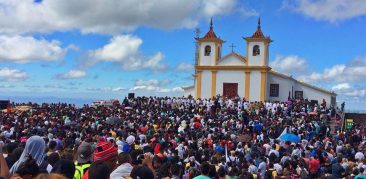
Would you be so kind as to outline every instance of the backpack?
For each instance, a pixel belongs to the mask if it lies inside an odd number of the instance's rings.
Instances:
[[[76,162],[75,165],[75,170],[74,179],[81,179],[82,177],[88,169],[90,166],[90,164],[88,164],[78,165]]]
[[[300,173],[301,179],[308,179],[309,178],[309,174],[305,168],[301,168],[301,172]]]
[[[275,177],[276,175],[277,177],[277,173],[276,170],[272,169],[268,169],[265,173],[264,179],[271,179]]]

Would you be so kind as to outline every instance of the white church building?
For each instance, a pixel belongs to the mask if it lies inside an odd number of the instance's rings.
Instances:
[[[264,36],[261,30],[259,18],[257,30],[252,36],[244,38],[246,45],[246,55],[241,55],[235,52],[222,56],[221,51],[224,41],[215,35],[211,20],[210,29],[203,38],[196,38],[197,44],[197,51],[198,55],[196,61],[194,79],[194,86],[184,87],[184,96],[192,95],[195,98],[211,98],[217,95],[229,97],[238,96],[250,101],[286,101],[290,98],[301,99],[305,99],[320,104],[324,99],[328,105],[336,105],[336,94],[332,92],[295,79],[290,76],[280,73],[268,66],[269,46],[272,41],[269,37]]]

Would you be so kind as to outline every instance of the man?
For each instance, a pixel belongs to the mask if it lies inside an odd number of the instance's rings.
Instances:
[[[118,154],[117,149],[112,143],[104,141],[99,141],[97,144],[96,148],[94,150],[94,163],[99,162],[97,163],[101,162],[107,165],[109,169],[112,169],[109,171],[113,171],[115,168],[117,161]],[[88,170],[81,179],[88,179],[89,177]]]
[[[320,160],[319,162],[318,158],[316,154],[315,156],[311,157],[311,159],[309,163],[309,167],[310,173],[311,178],[315,178],[318,177],[318,173],[320,168]]]
[[[193,178],[195,179],[210,179],[209,175],[210,167],[209,163],[205,162],[203,162],[200,167],[201,171],[201,175],[200,175],[196,177]]]
[[[345,170],[342,166],[341,164],[342,160],[342,158],[337,158],[337,163],[333,164],[332,167],[332,179],[336,179],[343,178],[345,171]]]
[[[131,172],[133,168],[134,167],[130,164],[131,162],[131,158],[129,154],[130,153],[120,153],[118,157],[118,162],[120,165],[111,173],[110,178],[112,179],[116,178],[121,179],[122,176],[122,179],[123,179],[130,176]]]
[[[75,163],[75,172],[74,179],[81,179],[82,177],[86,172],[89,168],[92,162],[92,158],[91,157],[93,152],[91,144],[87,142],[82,142],[78,148],[77,153],[77,160]]]

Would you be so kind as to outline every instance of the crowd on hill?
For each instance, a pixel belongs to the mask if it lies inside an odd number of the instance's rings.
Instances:
[[[306,100],[291,100],[284,102],[248,102],[244,99],[218,97],[211,99],[144,97],[130,99],[125,99],[122,103],[115,106],[87,106],[79,107],[69,104],[31,104],[32,110],[8,113],[4,112],[0,116],[1,135],[0,141],[0,176],[4,178],[69,179],[151,179],[157,178],[192,179],[255,178],[259,179],[286,178],[353,178],[357,179],[366,178],[366,155],[365,130],[356,125],[351,129],[342,132],[338,129],[329,129],[329,121],[340,121],[340,109],[327,105],[325,100],[320,105],[312,104]]]

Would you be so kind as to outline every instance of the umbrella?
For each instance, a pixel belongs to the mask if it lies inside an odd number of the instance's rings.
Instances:
[[[309,115],[318,115],[318,113],[316,112],[309,112]]]
[[[114,117],[109,117],[106,119],[106,123],[112,125],[117,125],[123,122],[122,121],[120,118]]]
[[[237,141],[240,142],[250,142],[251,138],[251,136],[247,134],[243,134],[245,135],[240,135],[237,137]]]
[[[289,133],[287,133],[279,137],[281,141],[283,141],[296,142],[296,143],[301,141],[299,137],[297,135]]]

